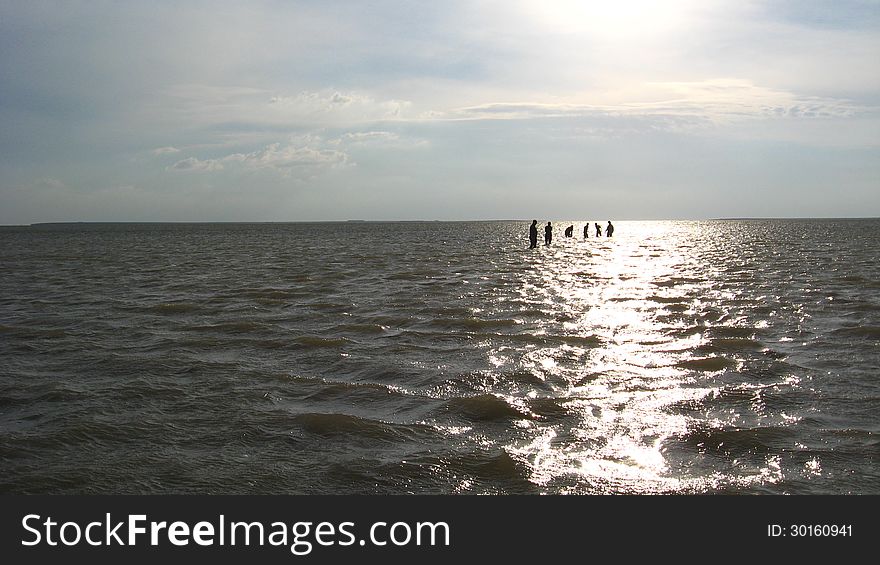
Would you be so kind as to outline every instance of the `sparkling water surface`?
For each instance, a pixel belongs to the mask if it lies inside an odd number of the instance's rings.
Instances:
[[[556,221],[554,244],[528,250],[528,221],[271,224],[66,224],[0,228],[0,493],[419,493],[573,493],[880,494],[880,265],[880,220],[763,220],[615,222],[614,237],[582,237],[584,220]],[[573,225],[575,238],[561,237],[566,226]]]

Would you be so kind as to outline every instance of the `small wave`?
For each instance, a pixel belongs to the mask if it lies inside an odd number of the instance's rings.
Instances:
[[[0,325],[0,333],[5,333],[10,334],[15,337],[19,337],[29,339],[49,339],[62,338],[68,336],[64,329],[56,328],[40,328],[13,326]]]
[[[384,333],[386,330],[385,326],[375,324],[359,323],[351,323],[349,324],[341,324],[333,328],[333,331],[339,333],[350,333],[366,335],[375,335]]]
[[[341,313],[350,309],[352,305],[345,303],[330,302],[320,301],[306,302],[304,305],[310,308],[331,313]]]
[[[719,371],[735,365],[734,361],[725,357],[719,356],[691,359],[676,363],[677,367],[701,371]]]
[[[495,338],[544,346],[552,346],[567,345],[577,347],[595,347],[603,345],[605,343],[603,339],[594,335],[567,335],[545,334],[535,334],[522,333],[508,335],[494,334],[489,336]]]
[[[535,398],[528,401],[529,410],[543,419],[550,420],[561,420],[571,415],[571,412],[561,399],[544,397],[546,398]]]
[[[525,370],[515,370],[498,372],[490,371],[482,371],[465,374],[448,380],[435,389],[435,394],[442,396],[444,390],[447,395],[452,391],[463,396],[471,395],[477,392],[490,390],[495,391],[520,391],[524,390],[533,391],[537,389],[549,391],[553,388],[542,378],[533,372]]]
[[[514,458],[506,451],[503,450],[496,455],[482,458],[472,470],[479,476],[491,480],[524,480],[528,478],[529,472],[528,467]]]
[[[718,339],[731,338],[742,338],[751,339],[755,333],[755,329],[750,327],[724,326],[714,326],[707,329],[706,332],[707,336]]]
[[[294,340],[301,345],[308,347],[320,348],[321,347],[340,347],[352,343],[351,341],[345,338],[327,338],[316,336],[300,336]]]
[[[837,277],[837,281],[844,282],[861,283],[865,283],[872,282],[871,280],[860,275],[845,275],[840,277]]]
[[[877,449],[880,448],[880,433],[862,429],[854,428],[846,428],[842,429],[832,429],[827,432],[838,438],[849,441],[856,445]]]
[[[333,381],[319,378],[297,377],[305,383],[319,387],[311,393],[305,390],[302,397],[312,401],[334,401],[340,398],[347,398],[351,399],[362,398],[370,402],[390,400],[398,403],[407,398],[416,398],[416,396],[396,387],[374,382],[355,382]]]
[[[485,394],[476,396],[453,398],[444,405],[448,412],[461,416],[470,421],[484,421],[517,420],[535,417],[510,404],[502,398],[491,394]]]
[[[683,438],[685,442],[701,451],[711,451],[737,455],[749,454],[762,455],[772,451],[776,451],[790,447],[797,434],[791,428],[777,426],[750,428],[720,428],[700,427],[690,432]]]
[[[406,272],[392,273],[386,277],[387,280],[402,281],[423,281],[438,274],[432,271],[413,271],[411,272]]]
[[[438,472],[456,477],[456,482],[460,482],[462,477],[468,478],[468,483],[486,485],[492,488],[497,488],[501,485],[513,483],[518,486],[528,488],[530,471],[529,465],[512,456],[504,449],[493,448],[489,450],[478,450],[450,455],[415,458],[411,462],[423,468],[434,469]]]
[[[649,297],[648,296],[648,300],[659,303],[682,303],[688,300],[686,297],[670,297],[664,296],[654,295]]]
[[[445,329],[455,329],[476,330],[496,328],[503,328],[516,326],[519,322],[513,319],[500,319],[494,320],[471,318],[448,318],[444,319],[435,319],[430,321],[431,325],[437,327]]]
[[[222,322],[217,324],[207,325],[188,326],[183,329],[188,331],[205,332],[215,332],[236,334],[237,333],[250,333],[264,328],[264,325],[256,322],[248,321],[236,321],[232,322]]]
[[[430,427],[418,424],[396,424],[344,414],[326,413],[306,413],[294,416],[294,421],[308,432],[323,436],[356,436],[369,439],[391,442],[421,441],[425,435],[431,431]]]
[[[193,312],[200,309],[199,305],[183,302],[181,303],[163,303],[152,306],[148,309],[151,312],[159,314],[181,314]]]
[[[880,340],[880,326],[859,326],[855,327],[849,327],[836,329],[832,333],[839,336],[854,338],[861,338],[873,340]]]
[[[399,336],[418,338],[425,343],[429,343],[433,340],[454,337],[481,340],[489,340],[501,342],[508,342],[544,346],[559,346],[564,345],[590,348],[600,346],[605,343],[603,339],[594,335],[568,335],[523,333],[469,332],[452,333],[446,332],[425,332],[409,330],[398,332]]]
[[[254,289],[242,289],[235,294],[238,296],[255,299],[279,300],[288,300],[294,298],[301,298],[310,295],[311,293],[302,289],[257,288],[256,288]]]
[[[782,352],[770,348],[766,348],[761,350],[763,355],[770,359],[777,360],[781,360],[785,359],[789,356]]]
[[[664,287],[674,287],[680,285],[687,285],[699,283],[704,282],[703,279],[680,277],[672,278],[653,282],[655,286]]]
[[[517,311],[518,315],[531,318],[542,318],[548,316],[548,312],[544,310],[532,308],[523,308]]]
[[[413,325],[416,321],[414,317],[400,316],[388,314],[384,315],[364,316],[360,318],[366,324],[374,325],[382,327],[393,328],[404,328]]]
[[[242,344],[263,349],[284,349],[290,347],[290,343],[287,341],[279,339],[249,339]]]
[[[700,347],[699,350],[709,353],[729,351],[737,352],[744,351],[756,351],[761,350],[765,347],[761,343],[751,339],[741,338],[718,338],[711,339],[709,343]]]

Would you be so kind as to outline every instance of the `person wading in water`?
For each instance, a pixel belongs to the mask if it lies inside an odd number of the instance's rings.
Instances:
[[[536,248],[537,244],[538,233],[537,228],[537,220],[533,220],[533,221],[529,229],[530,248]]]

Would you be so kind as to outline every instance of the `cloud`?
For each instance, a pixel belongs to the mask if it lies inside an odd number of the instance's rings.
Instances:
[[[406,118],[412,104],[408,101],[395,99],[378,100],[367,94],[356,92],[324,91],[304,91],[294,96],[277,95],[270,98],[269,102],[273,110],[292,119],[325,120],[336,122],[355,122],[393,120]]]
[[[180,149],[174,147],[169,146],[157,148],[151,151],[152,155],[157,156],[180,153]]]
[[[647,87],[671,93],[678,96],[667,101],[636,105],[631,109],[648,113],[664,112],[675,113],[701,113],[714,120],[723,121],[747,118],[849,118],[866,109],[858,106],[846,100],[802,95],[797,93],[755,85],[749,80],[721,78],[694,82],[665,82],[647,83]]]
[[[178,161],[166,168],[167,171],[186,172],[214,171],[223,169],[223,166],[220,160],[212,159],[204,160],[200,160],[194,157],[190,157],[185,159]]]
[[[35,187],[41,188],[58,189],[64,189],[68,188],[66,183],[56,178],[48,177],[37,179],[34,183],[33,183]]]
[[[341,138],[341,141],[349,143],[362,143],[377,142],[396,141],[400,139],[400,136],[396,133],[385,131],[368,131],[366,132],[353,132],[344,134]]]
[[[279,143],[274,143],[262,149],[251,153],[243,154],[239,153],[226,156],[223,161],[240,163],[245,167],[253,169],[274,169],[287,174],[297,169],[318,169],[342,166],[348,163],[348,154],[334,149],[324,149],[309,147],[299,147],[292,145],[283,146]]]
[[[693,82],[653,82],[643,84],[639,90],[643,101],[599,104],[525,102],[495,102],[454,109],[447,112],[432,112],[421,117],[428,120],[519,120],[557,118],[639,118],[650,119],[652,123],[672,129],[701,128],[711,124],[720,125],[745,120],[849,118],[873,110],[842,99],[800,95],[796,93],[759,86],[747,80],[733,79],[713,79]]]
[[[201,160],[195,157],[191,157],[181,160],[166,168],[169,172],[210,172],[233,168],[244,170],[274,170],[285,176],[303,173],[311,175],[319,171],[350,164],[349,156],[344,152],[336,149],[297,145],[293,143],[287,144],[273,143],[258,150],[247,153],[234,153],[218,158]]]

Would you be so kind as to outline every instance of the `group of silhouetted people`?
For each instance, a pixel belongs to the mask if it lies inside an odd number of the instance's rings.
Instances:
[[[538,235],[537,220],[533,220],[529,230],[530,248],[536,248],[537,246]],[[550,245],[552,241],[552,226],[550,222],[548,222],[545,228],[545,245]]]
[[[529,230],[530,248],[537,248],[538,234],[537,220],[533,220]],[[545,246],[551,245],[552,241],[552,223],[548,221],[544,229],[545,238]],[[613,237],[614,225],[609,220],[604,232],[606,237]],[[573,237],[574,225],[569,225],[564,232],[565,237]],[[602,229],[599,223],[594,223],[597,238],[602,236]],[[590,224],[588,221],[584,226],[583,232],[585,240],[588,237]]]

